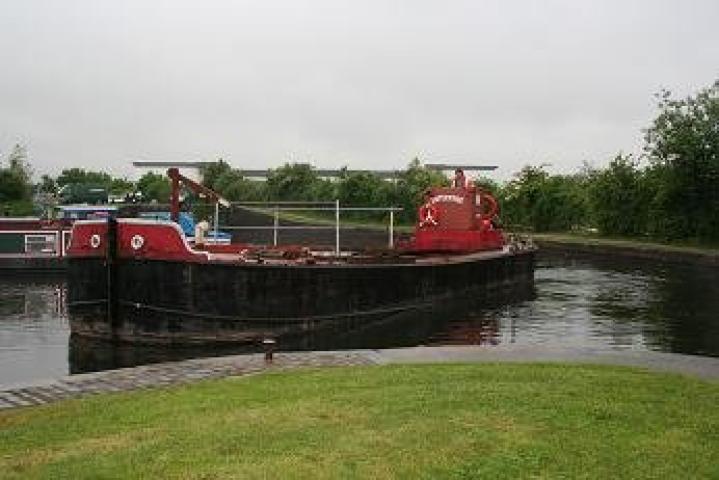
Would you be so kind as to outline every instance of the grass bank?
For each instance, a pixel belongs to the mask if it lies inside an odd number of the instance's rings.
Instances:
[[[161,390],[105,395],[44,406],[0,413],[0,475],[4,478],[563,478],[702,478],[719,476],[719,384],[627,368],[538,364],[361,367],[311,370],[206,382]]]
[[[688,263],[713,266],[719,265],[719,249],[712,245],[675,244],[661,243],[653,241],[622,238],[613,238],[576,234],[540,233],[530,235],[542,248],[561,250],[574,253],[584,253],[606,255],[621,255],[627,257],[633,257],[683,263]]]
[[[669,252],[692,253],[719,254],[719,245],[698,244],[690,242],[668,243],[664,243],[656,241],[622,237],[608,237],[595,235],[562,233],[533,233],[529,235],[539,241],[554,242],[558,242],[570,244],[588,244],[605,245],[621,247],[630,247],[665,251]]]
[[[593,251],[600,253],[610,253],[616,251],[627,254],[637,253],[641,256],[668,256],[677,255],[701,260],[719,264],[719,245],[698,244],[691,242],[665,243],[652,240],[621,237],[610,237],[587,234],[561,233],[529,233],[525,232],[521,234],[530,237],[544,246],[560,246],[570,249]],[[291,212],[282,212],[280,216],[281,222],[285,221],[318,225],[334,225],[333,214],[318,214]],[[387,221],[371,220],[361,220],[349,218],[345,215],[341,220],[342,226],[385,231],[388,227]],[[396,223],[395,230],[399,233],[412,233],[415,226]],[[248,210],[272,216],[272,209],[248,208]],[[508,227],[509,232],[514,231]]]

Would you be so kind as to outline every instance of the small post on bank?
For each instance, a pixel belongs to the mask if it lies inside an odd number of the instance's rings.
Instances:
[[[269,364],[273,363],[273,355],[276,344],[276,340],[269,338],[265,338],[262,342],[264,349],[264,357],[265,363]]]

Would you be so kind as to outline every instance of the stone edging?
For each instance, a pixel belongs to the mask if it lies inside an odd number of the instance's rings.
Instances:
[[[23,385],[0,386],[0,409],[47,404],[60,400],[98,393],[117,392],[181,384],[204,379],[249,375],[270,370],[285,370],[294,368],[394,364],[443,363],[565,362],[587,364],[625,365],[692,376],[707,380],[719,381],[719,358],[656,352],[615,350],[597,350],[510,345],[489,347],[475,346],[421,347],[379,350],[277,353],[272,363],[265,362],[263,355],[240,355],[188,360],[68,376],[52,380]]]

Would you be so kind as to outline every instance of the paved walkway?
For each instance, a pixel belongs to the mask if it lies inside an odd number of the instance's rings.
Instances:
[[[367,352],[345,351],[347,352],[315,352],[275,354],[272,364],[265,363],[263,354],[206,358],[172,362],[67,376],[58,379],[22,385],[0,386],[0,410],[13,407],[39,405],[59,400],[90,394],[132,390],[186,383],[198,380],[255,374],[270,369],[279,370],[306,367],[343,366],[362,365],[376,363]]]
[[[719,380],[719,358],[704,357],[667,353],[636,351],[602,351],[582,349],[567,349],[536,346],[510,346],[489,347],[456,346],[442,347],[418,347],[399,349],[319,352],[276,353],[272,364],[265,363],[263,355],[241,355],[189,360],[68,376],[58,379],[24,385],[0,386],[0,409],[46,404],[63,399],[98,393],[124,391],[186,383],[203,379],[248,375],[268,370],[282,370],[306,367],[345,366],[383,364],[462,362],[566,362],[636,366],[656,371],[679,373],[715,381]]]
[[[453,362],[562,362],[634,366],[655,371],[674,373],[697,377],[706,380],[719,380],[719,358],[658,352],[623,350],[608,350],[552,347],[544,346],[523,346],[502,345],[489,347],[458,346],[436,347],[417,347],[402,349],[379,350],[380,363],[430,363]]]

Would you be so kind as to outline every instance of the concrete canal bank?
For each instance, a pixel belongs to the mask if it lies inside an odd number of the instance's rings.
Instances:
[[[498,346],[494,347],[449,346],[445,347],[418,347],[394,349],[317,352],[275,353],[272,362],[267,362],[262,354],[240,355],[187,360],[76,375],[26,384],[0,385],[0,409],[39,405],[70,398],[99,393],[117,392],[182,384],[205,379],[250,375],[273,370],[343,366],[434,363],[528,363],[537,362],[631,366],[655,371],[681,374],[712,381],[719,381],[719,358],[656,352],[617,350],[563,349],[534,346]]]

